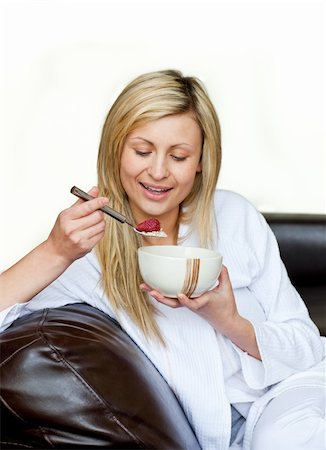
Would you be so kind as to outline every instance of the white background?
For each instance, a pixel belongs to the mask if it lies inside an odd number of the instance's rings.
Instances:
[[[223,162],[219,186],[242,193],[262,211],[326,213],[326,160],[325,156],[326,76],[325,2],[312,0],[239,1],[171,0],[155,1],[127,0],[24,0],[2,0],[0,4],[1,119],[1,235],[0,269],[7,267],[47,236],[58,213],[75,201],[69,192],[71,185],[77,185],[86,190],[96,183],[96,159],[102,124],[109,107],[122,88],[137,75],[148,71],[167,68],[181,69],[186,75],[196,75],[205,83],[220,117],[223,141]]]

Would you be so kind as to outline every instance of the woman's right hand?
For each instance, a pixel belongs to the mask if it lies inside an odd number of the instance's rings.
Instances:
[[[104,213],[98,210],[108,203],[108,199],[103,197],[97,197],[99,188],[95,187],[90,190],[89,194],[97,198],[86,202],[79,200],[72,206],[60,213],[48,238],[12,266],[0,274],[0,288],[1,294],[0,311],[16,303],[22,303],[28,301],[62,274],[72,262],[88,253],[103,236],[105,227]]]
[[[104,213],[98,209],[102,207],[108,203],[108,199],[104,197],[97,197],[99,191],[97,187],[93,187],[88,193],[95,198],[86,202],[80,199],[70,207],[62,211],[57,218],[54,226],[48,238],[44,244],[51,253],[62,258],[68,264],[90,252],[97,243],[104,236],[105,224]]]

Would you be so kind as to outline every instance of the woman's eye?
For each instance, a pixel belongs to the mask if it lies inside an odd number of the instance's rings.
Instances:
[[[174,159],[174,160],[179,162],[184,161],[188,158],[187,157],[183,157],[172,155],[172,159]]]
[[[150,152],[149,151],[135,150],[136,155],[138,155],[144,157],[150,154]]]

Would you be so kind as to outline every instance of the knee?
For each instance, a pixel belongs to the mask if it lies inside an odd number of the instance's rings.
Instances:
[[[316,387],[306,387],[293,389],[283,393],[276,397],[268,403],[258,421],[253,433],[251,450],[273,450],[277,449],[288,450],[326,450],[326,433],[325,410],[325,392],[324,388]]]
[[[282,416],[273,421],[264,420],[263,416],[257,423],[253,433],[251,450],[273,450],[277,449],[288,450],[326,450],[326,427],[325,418],[318,414],[309,417],[305,417],[304,420],[297,420],[291,421],[288,417]]]
[[[254,430],[252,441],[251,450],[272,450],[285,448],[284,443],[287,438],[283,436],[284,432],[281,427],[279,427],[277,423],[268,423],[263,420],[259,420]]]

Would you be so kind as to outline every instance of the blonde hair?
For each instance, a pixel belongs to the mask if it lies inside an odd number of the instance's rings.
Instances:
[[[180,210],[179,223],[195,224],[199,231],[200,244],[208,247],[212,237],[212,204],[221,162],[221,144],[219,120],[206,91],[199,79],[192,77],[184,77],[181,72],[174,70],[164,70],[141,75],[125,87],[112,106],[104,123],[98,156],[97,169],[100,194],[108,197],[110,206],[127,217],[129,222],[134,222],[127,198],[120,180],[120,163],[122,151],[127,135],[136,128],[150,121],[169,115],[191,112],[202,131],[203,142],[201,159],[202,171],[197,174],[192,190],[182,204]],[[141,243],[140,237],[127,226],[108,218],[104,237],[97,246],[97,250],[101,268],[103,288],[118,316],[123,309],[148,338],[155,338],[163,342],[155,317],[156,310],[149,300],[148,295],[140,290],[139,286],[142,281],[137,262],[137,250]]]

